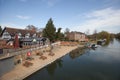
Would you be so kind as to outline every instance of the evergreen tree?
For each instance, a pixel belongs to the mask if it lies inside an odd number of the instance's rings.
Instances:
[[[60,40],[62,36],[61,35],[61,29],[63,28],[58,28],[58,30],[56,34],[56,40]]]
[[[43,37],[45,37],[49,38],[51,42],[55,41],[56,31],[56,29],[53,23],[53,22],[52,18],[50,18],[47,23],[46,26],[43,31]]]

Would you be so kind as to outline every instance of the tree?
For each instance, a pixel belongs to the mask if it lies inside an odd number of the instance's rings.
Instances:
[[[90,33],[90,30],[88,28],[85,33],[87,35],[91,34]]]
[[[0,28],[0,35],[2,31],[1,25]]]
[[[64,32],[64,36],[65,40],[69,40],[68,35],[70,33],[70,29],[68,28],[66,28]]]
[[[56,40],[59,40],[61,37],[61,29],[63,28],[58,28],[58,31],[56,33]]]
[[[120,41],[120,33],[117,33],[115,36],[115,38],[119,39]]]
[[[110,33],[110,39],[113,40],[115,38],[115,34],[114,33]]]
[[[109,40],[110,38],[110,34],[106,31],[100,31],[102,32],[98,33],[98,37],[97,35],[98,39],[105,39]]]
[[[40,28],[39,27],[38,32],[43,32],[44,28]]]
[[[28,27],[27,25],[25,29],[30,30],[37,31],[39,29],[33,25],[28,25]]]
[[[65,34],[69,33],[70,31],[70,29],[68,28],[65,29]]]
[[[97,34],[97,30],[95,29],[93,33],[93,34]]]
[[[46,26],[43,31],[43,37],[45,37],[49,38],[51,42],[55,41],[56,29],[53,23],[53,22],[52,18],[50,18],[47,23]]]
[[[96,40],[97,38],[97,30],[95,29],[92,36],[93,36],[93,39]]]

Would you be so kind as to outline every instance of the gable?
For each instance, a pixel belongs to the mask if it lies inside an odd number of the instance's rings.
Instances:
[[[9,33],[11,36],[15,36],[16,32],[18,35],[20,32],[21,36],[22,36],[26,37],[24,36],[29,33],[30,35],[31,36],[32,36],[38,32],[31,30],[20,29],[12,28],[5,27],[2,32],[0,36],[2,36],[5,31]]]

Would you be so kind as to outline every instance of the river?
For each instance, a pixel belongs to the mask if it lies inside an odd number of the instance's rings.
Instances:
[[[69,53],[63,57],[57,60],[51,64],[36,72],[25,79],[26,80],[120,80],[120,42],[115,39],[107,45],[105,46],[100,46],[94,50],[92,49],[78,49],[73,51]]]

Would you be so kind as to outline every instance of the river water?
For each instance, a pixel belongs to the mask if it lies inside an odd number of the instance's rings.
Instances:
[[[25,80],[120,80],[120,42],[114,39],[114,40],[107,45],[105,46],[100,46],[94,50],[92,49],[78,49],[73,51],[61,58],[57,60],[53,63],[47,66],[33,74],[26,78]]]

